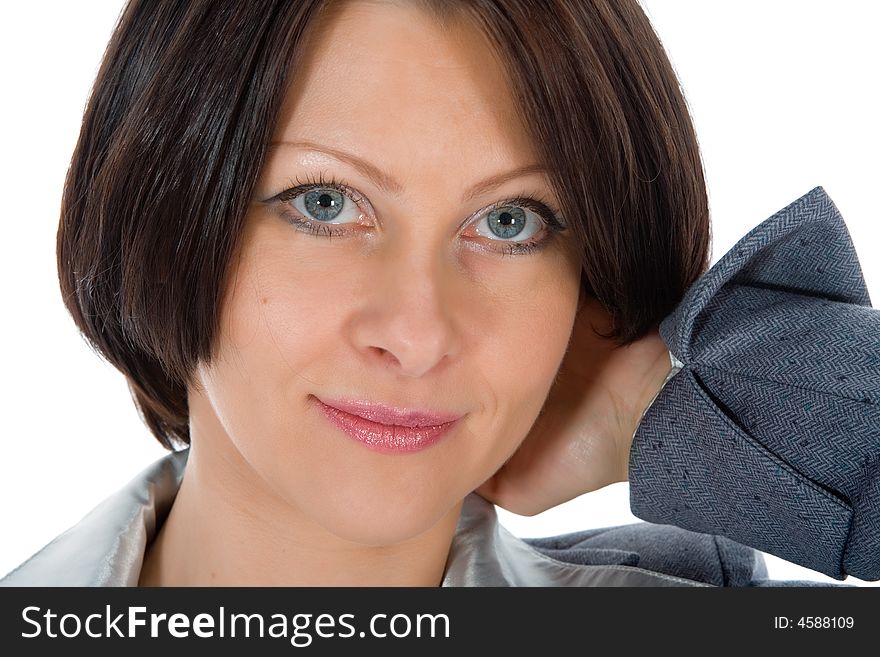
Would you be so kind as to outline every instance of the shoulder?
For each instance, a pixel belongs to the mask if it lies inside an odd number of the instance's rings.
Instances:
[[[0,579],[0,586],[136,586],[146,545],[150,542],[169,511],[180,484],[188,455],[188,449],[167,454],[144,469],[126,485],[105,499],[77,523],[58,536],[23,563]]]

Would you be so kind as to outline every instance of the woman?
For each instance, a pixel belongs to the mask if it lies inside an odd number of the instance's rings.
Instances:
[[[81,331],[126,376],[146,424],[173,453],[8,577],[5,583],[332,585],[608,584],[742,584],[762,582],[762,568],[740,539],[837,576],[879,577],[871,488],[875,481],[878,376],[867,336],[879,327],[854,261],[847,275],[800,281],[835,301],[825,320],[859,339],[846,351],[860,396],[847,411],[862,433],[835,449],[853,457],[823,470],[786,430],[733,426],[759,407],[725,408],[722,369],[696,373],[691,354],[716,362],[755,350],[739,341],[732,354],[723,332],[742,318],[742,302],[791,328],[790,304],[764,304],[796,256],[787,249],[793,235],[818,249],[815,256],[855,259],[843,225],[820,187],[771,218],[708,273],[708,211],[698,149],[683,98],[661,47],[637,3],[303,2],[248,7],[212,2],[129,4],[104,58],[69,174],[58,238],[59,271],[65,302]],[[536,513],[591,490],[630,478],[636,514],[683,528],[651,526],[525,543],[497,529],[487,499],[518,513]],[[756,299],[727,282],[734,276],[766,285]],[[731,430],[742,444],[717,439]]]

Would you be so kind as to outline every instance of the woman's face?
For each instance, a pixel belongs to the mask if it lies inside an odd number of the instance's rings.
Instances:
[[[555,232],[537,204],[510,199],[527,197],[558,206],[548,179],[539,171],[516,172],[538,162],[501,69],[481,33],[462,25],[447,33],[417,9],[380,3],[352,2],[331,19],[297,67],[250,210],[224,301],[215,361],[197,371],[202,393],[190,390],[193,421],[217,430],[193,434],[194,448],[229,452],[249,468],[249,476],[321,527],[342,538],[376,546],[412,538],[435,524],[502,465],[525,437],[543,405],[566,350],[578,304],[579,263],[568,231]],[[438,441],[426,446],[405,430],[388,430],[407,451],[391,451],[356,440],[329,420],[318,401],[361,400],[406,410],[417,409],[461,417]],[[318,185],[278,198],[279,193],[307,182]],[[346,186],[336,191],[330,180]]]

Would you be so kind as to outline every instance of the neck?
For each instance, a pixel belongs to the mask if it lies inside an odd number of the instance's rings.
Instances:
[[[140,586],[438,586],[442,580],[447,558],[462,505],[461,501],[436,524],[421,534],[399,544],[375,546],[355,543],[336,536],[271,491],[235,449],[215,449],[215,444],[202,451],[194,434],[183,480],[170,512],[154,540],[147,548],[139,582]]]

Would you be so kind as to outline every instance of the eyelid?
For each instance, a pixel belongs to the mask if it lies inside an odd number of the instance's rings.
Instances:
[[[471,217],[475,217],[501,207],[510,206],[519,206],[528,208],[537,214],[550,225],[561,230],[565,228],[565,223],[561,218],[561,213],[556,207],[552,206],[548,200],[540,194],[532,196],[526,196],[520,195],[499,200],[475,212]]]
[[[274,196],[264,201],[265,203],[280,202],[286,202],[314,188],[328,187],[347,195],[358,205],[365,203],[373,210],[368,200],[353,187],[339,178],[330,177],[325,179],[322,171],[316,179],[312,174],[307,175],[305,179],[301,180],[298,175],[294,180],[287,179],[286,188]]]

